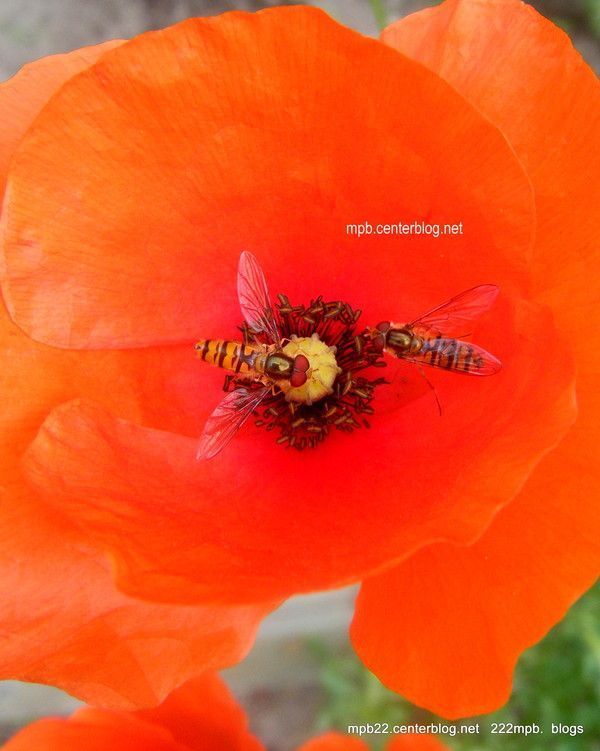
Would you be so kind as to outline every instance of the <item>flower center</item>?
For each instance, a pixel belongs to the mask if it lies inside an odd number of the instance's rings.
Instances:
[[[285,345],[282,352],[294,361],[294,372],[289,382],[266,399],[257,411],[255,424],[277,434],[276,442],[301,450],[317,446],[333,430],[352,432],[356,429],[370,427],[367,417],[373,413],[372,402],[376,388],[387,382],[383,377],[373,378],[362,372],[368,369],[385,367],[382,350],[364,330],[358,332],[358,321],[362,312],[341,301],[325,302],[320,296],[307,306],[292,306],[287,297],[279,294],[279,302],[274,311]],[[241,327],[245,344],[268,343],[264,334],[255,332],[244,323]],[[229,377],[226,388],[248,387],[247,381]]]
[[[282,388],[286,400],[310,405],[328,395],[334,392],[333,386],[337,377],[342,371],[338,365],[335,357],[336,347],[328,345],[319,339],[319,333],[315,332],[309,337],[302,337],[292,334],[288,343],[283,347],[283,352],[294,360],[294,372],[289,382],[291,388]]]

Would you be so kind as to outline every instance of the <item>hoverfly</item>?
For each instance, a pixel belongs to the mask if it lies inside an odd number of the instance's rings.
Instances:
[[[501,369],[501,362],[480,346],[463,341],[460,337],[467,336],[469,327],[475,320],[491,307],[499,292],[498,286],[485,284],[467,290],[436,307],[409,323],[380,322],[375,328],[367,329],[369,335],[385,351],[403,360],[419,365],[427,365],[466,374],[483,376],[495,374]]]
[[[235,373],[235,379],[247,381],[249,387],[241,386],[228,393],[207,420],[197,451],[197,459],[210,459],[222,450],[268,395],[283,392],[286,400],[309,405],[333,392],[333,383],[341,371],[335,360],[335,349],[321,341],[316,333],[309,337],[291,336],[288,340],[282,337],[270,299],[266,280],[256,258],[248,252],[243,252],[240,257],[237,279],[237,290],[240,307],[253,342],[248,344],[236,341],[205,339],[196,342],[195,348],[202,360]]]

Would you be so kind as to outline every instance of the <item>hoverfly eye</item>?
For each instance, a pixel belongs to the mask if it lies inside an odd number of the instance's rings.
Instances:
[[[294,360],[294,371],[304,373],[309,370],[310,364],[308,358],[304,355],[297,355]]]
[[[380,322],[376,327],[377,330],[384,334],[388,332],[391,326],[390,322]]]
[[[307,373],[295,369],[290,379],[290,383],[293,388],[299,387],[305,384],[307,380]]]

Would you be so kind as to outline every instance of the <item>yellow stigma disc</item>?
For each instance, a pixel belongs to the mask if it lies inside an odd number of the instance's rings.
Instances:
[[[283,348],[283,352],[289,357],[294,358],[298,355],[304,355],[311,365],[307,371],[307,380],[302,386],[296,387],[287,384],[287,388],[283,388],[286,400],[310,405],[333,392],[333,385],[341,369],[337,364],[335,356],[336,347],[328,345],[321,341],[317,333],[313,333],[311,337],[299,337],[292,335],[290,342]]]

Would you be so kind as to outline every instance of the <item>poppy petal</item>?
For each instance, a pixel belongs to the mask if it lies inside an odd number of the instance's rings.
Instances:
[[[151,426],[197,436],[210,409],[203,396],[209,388],[218,393],[222,380],[221,374],[200,367],[192,347],[181,346],[122,351],[82,352],[61,350],[32,342],[9,318],[0,302],[0,345],[4,363],[0,371],[0,393],[6,395],[0,413],[0,487],[5,487],[20,477],[19,458],[34,437],[42,421],[55,406],[74,397],[93,398],[122,417]]]
[[[313,452],[284,451],[251,432],[212,462],[195,462],[196,441],[168,433],[150,430],[117,419],[90,403],[74,401],[53,410],[28,451],[23,465],[28,478],[52,505],[81,524],[89,536],[116,556],[120,586],[130,594],[170,601],[193,602],[217,597],[229,601],[261,601],[354,581],[402,559],[422,545],[442,538],[465,543],[480,535],[499,507],[519,490],[531,469],[572,423],[576,413],[572,392],[572,364],[557,338],[557,355],[548,363],[544,342],[552,321],[542,312],[525,307],[522,312],[525,327],[514,362],[505,371],[514,375],[485,396],[463,378],[464,396],[448,406],[445,421],[431,417],[430,403],[409,405],[402,414],[373,415],[373,433],[365,430],[324,444]],[[319,481],[297,487],[289,478],[314,476]],[[275,467],[258,478],[256,467]],[[426,414],[420,436],[412,428],[421,421]],[[372,448],[373,434],[379,444],[375,459]],[[351,477],[341,469],[353,466]]]
[[[131,712],[109,710],[87,707],[78,710],[69,719],[45,719],[28,726],[1,748],[6,751],[78,751],[82,748],[91,751],[214,751],[264,751],[264,746],[249,732],[246,714],[216,674],[208,673],[189,681],[169,695],[162,704],[150,710]]]
[[[328,732],[310,740],[299,747],[298,751],[368,751],[369,747],[365,742],[360,739],[335,732]]]
[[[68,522],[55,516],[24,491],[2,499],[1,589],[0,627],[3,637],[0,671],[3,678],[13,678],[55,685],[90,703],[126,709],[156,705],[174,688],[198,673],[231,665],[243,658],[251,646],[257,626],[269,608],[264,606],[246,607],[182,607],[150,604],[128,598],[115,590],[108,564],[98,552],[85,547]]]
[[[461,716],[495,709],[508,696],[513,666],[520,652],[540,638],[563,615],[566,608],[594,582],[600,563],[598,557],[599,519],[590,487],[597,484],[594,455],[600,437],[597,416],[600,405],[597,388],[600,365],[596,347],[590,347],[588,327],[581,324],[599,314],[596,266],[598,183],[587,180],[600,152],[600,90],[594,75],[573,49],[566,35],[523,3],[509,1],[450,2],[409,17],[384,32],[384,40],[439,72],[505,132],[531,175],[539,213],[533,268],[538,297],[552,306],[558,327],[568,339],[578,361],[577,396],[580,412],[576,426],[532,474],[514,505],[504,509],[480,541],[467,551],[441,545],[423,551],[381,580],[368,581],[359,600],[353,631],[355,645],[365,660],[389,685],[447,716]],[[367,631],[375,628],[382,639],[376,646]],[[515,117],[515,101],[528,117]],[[389,607],[375,601],[384,594]],[[394,592],[398,606],[389,605]]]
[[[583,60],[565,33],[520,0],[448,0],[441,5],[406,17],[382,32],[383,41],[433,70],[458,90],[503,132],[526,168],[535,191],[537,226],[534,253],[538,291],[552,304],[558,321],[572,336],[581,330],[582,307],[568,304],[574,292],[579,300],[588,287],[590,301],[595,300],[595,286],[589,284],[595,250],[598,246],[600,182],[589,178],[600,173],[600,88],[596,75]]]
[[[163,703],[154,708],[137,712],[137,716],[168,729],[176,741],[192,751],[264,751],[264,746],[249,732],[247,715],[235,699],[225,684],[216,674],[208,673],[189,681],[167,697]]]
[[[533,234],[533,203],[529,180],[502,135],[446,83],[388,47],[341,27],[315,8],[279,8],[253,15],[234,13],[210,19],[191,19],[166,30],[145,34],[107,53],[96,65],[69,81],[41,112],[20,145],[11,165],[3,218],[3,293],[12,316],[33,338],[60,347],[94,348],[139,346],[186,341],[230,331],[240,318],[231,280],[241,250],[252,250],[268,270],[272,290],[307,298],[319,294],[346,299],[380,320],[403,288],[407,305],[425,291],[441,300],[489,276],[507,290],[527,287],[526,266]],[[431,256],[431,238],[411,238],[409,283],[398,238],[382,237],[360,246],[345,225],[366,219],[378,221],[464,222],[465,236],[445,238]]]
[[[32,342],[11,321],[0,302],[0,344],[5,362],[0,373],[0,391],[12,397],[5,400],[0,417],[0,474],[2,486],[7,487],[11,478],[18,477],[18,457],[34,436],[43,418],[53,406],[75,396],[92,395],[123,416],[159,427],[195,434],[202,424],[200,396],[202,379],[210,375],[197,368],[191,347],[148,350],[136,353],[104,352],[93,355],[61,352]],[[17,75],[0,85],[0,106],[3,116],[0,126],[0,195],[4,190],[4,181],[14,149],[39,111],[64,82],[93,63],[109,50],[123,43],[113,41],[65,54],[48,57],[25,66]]]
[[[123,712],[119,713],[97,710],[83,709],[68,719],[49,718],[40,720],[26,727],[1,747],[3,751],[80,751],[108,751],[189,751],[186,747],[175,742],[168,731]]]
[[[0,504],[4,534],[2,546],[3,594],[1,603],[0,630],[5,638],[0,670],[2,678],[16,678],[58,685],[88,701],[126,707],[155,703],[182,680],[207,667],[219,667],[239,661],[250,646],[256,626],[267,610],[243,611],[216,608],[213,615],[209,609],[154,608],[125,597],[115,590],[113,578],[101,551],[91,551],[72,531],[65,533],[65,519],[49,521],[45,509],[35,504],[29,489],[24,488],[19,463],[21,455],[33,438],[45,416],[58,403],[77,394],[93,395],[123,415],[146,422],[196,432],[198,396],[192,348],[178,348],[109,352],[66,352],[31,342],[0,309],[0,344],[3,354],[3,366],[0,370],[0,391],[7,396],[0,411]],[[174,662],[162,664],[161,654]]]
[[[53,93],[57,91],[66,81],[95,62],[106,52],[121,44],[121,41],[115,40],[94,46],[82,48],[69,53],[46,57],[25,65],[17,74],[7,81],[0,83],[0,110],[3,114],[0,123],[0,205],[1,203],[10,160],[16,147],[34,118]]]
[[[594,583],[600,563],[600,532],[596,504],[586,498],[582,488],[568,508],[556,491],[564,479],[555,463],[546,460],[518,499],[501,511],[486,534],[470,548],[441,544],[424,549],[387,574],[366,581],[361,589],[351,630],[353,644],[362,660],[384,683],[413,702],[450,719],[489,712],[503,704],[509,696],[515,662],[522,651],[539,640],[582,592]],[[561,452],[562,457],[577,466],[582,458]]]

